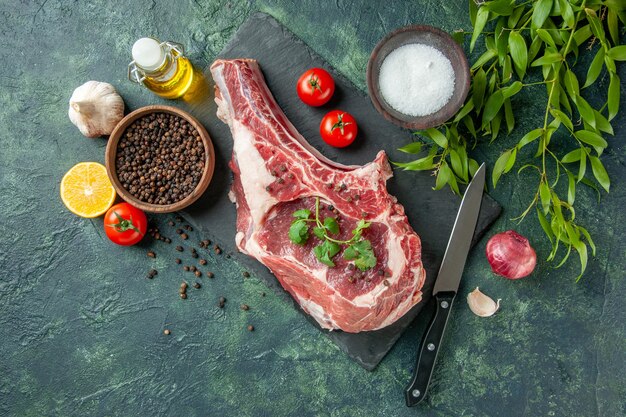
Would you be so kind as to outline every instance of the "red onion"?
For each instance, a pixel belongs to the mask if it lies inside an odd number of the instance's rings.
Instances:
[[[536,263],[536,254],[534,250],[530,245],[527,239],[513,230],[509,230],[495,235],[488,241],[486,248],[486,253],[488,261],[491,266],[494,273],[510,279],[517,279],[522,278],[528,275],[534,270]]]

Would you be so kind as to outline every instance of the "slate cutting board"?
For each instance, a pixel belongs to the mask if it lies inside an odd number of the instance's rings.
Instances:
[[[228,44],[219,55],[220,58],[253,58],[258,60],[270,89],[289,119],[310,143],[332,160],[347,164],[364,164],[372,160],[380,149],[384,149],[391,160],[406,160],[407,156],[396,149],[412,141],[411,132],[390,124],[375,110],[368,97],[326,63],[298,38],[269,15],[257,13],[244,22]],[[274,276],[264,266],[253,259],[237,252],[234,244],[236,212],[234,207],[227,197],[231,176],[227,164],[232,151],[232,138],[228,127],[217,119],[209,69],[205,73],[212,89],[200,102],[191,105],[190,111],[203,122],[212,137],[216,150],[215,174],[209,188],[202,198],[185,212],[192,221],[220,243],[226,251],[230,252],[301,312],[348,355],[367,370],[373,370],[424,306],[431,295],[433,284],[444,253],[461,198],[447,191],[432,191],[433,177],[427,172],[406,172],[395,170],[393,178],[388,181],[388,189],[405,207],[410,223],[422,239],[424,264],[427,274],[423,301],[395,323],[381,330],[356,334],[321,329],[313,319],[306,315],[282,288]],[[331,101],[320,109],[302,104],[295,92],[296,82],[300,74],[310,67],[323,67],[332,73],[336,82],[336,90]],[[319,136],[319,123],[325,112],[337,108],[349,111],[356,119],[359,125],[358,139],[348,148],[338,149],[327,146]],[[501,207],[489,197],[485,195],[474,241],[479,238],[500,213]]]

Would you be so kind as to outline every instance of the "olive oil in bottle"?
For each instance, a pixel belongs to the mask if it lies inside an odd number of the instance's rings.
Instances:
[[[184,56],[184,50],[182,45],[174,42],[161,42],[153,38],[141,38],[134,43],[132,50],[133,61],[129,65],[128,76],[131,81],[141,84],[161,97],[168,99],[176,99],[185,95],[194,83],[194,79],[197,75],[189,59]]]

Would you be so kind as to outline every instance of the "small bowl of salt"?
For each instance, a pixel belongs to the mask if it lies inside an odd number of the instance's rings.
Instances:
[[[437,126],[445,122],[458,112],[467,97],[471,78],[467,58],[461,46],[449,35],[440,29],[425,25],[412,25],[395,30],[382,39],[374,49],[369,60],[366,75],[370,97],[375,108],[388,120],[405,128],[421,130]]]

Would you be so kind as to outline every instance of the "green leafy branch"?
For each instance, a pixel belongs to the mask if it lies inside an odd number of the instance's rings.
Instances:
[[[319,207],[319,198],[316,198],[315,207],[315,214],[313,218],[311,211],[307,209],[300,209],[293,213],[294,220],[291,225],[288,234],[291,241],[296,244],[305,245],[310,237],[310,223],[314,223],[313,233],[322,243],[314,247],[313,252],[318,260],[328,266],[332,267],[336,266],[332,259],[345,247],[343,254],[344,259],[353,260],[356,267],[363,271],[373,268],[377,262],[370,241],[362,238],[363,230],[370,227],[371,223],[362,219],[358,221],[356,226],[352,231],[352,237],[347,240],[340,240],[330,237],[340,235],[340,228],[335,218],[331,217],[320,218]]]
[[[403,147],[401,151],[413,154],[427,153],[416,160],[395,164],[406,170],[432,170],[436,177],[435,190],[448,186],[459,195],[459,183],[467,183],[478,167],[477,162],[468,156],[467,150],[486,138],[491,144],[503,129],[508,134],[514,133],[515,123],[512,100],[520,91],[527,90],[533,93],[542,86],[546,88],[544,116],[541,125],[523,134],[515,146],[502,152],[492,169],[492,183],[495,188],[502,175],[511,171],[527,146],[536,142],[537,148],[532,161],[518,169],[518,174],[528,169],[537,174],[537,190],[532,200],[517,220],[522,221],[534,208],[541,225],[553,247],[547,259],[554,262],[561,246],[565,248],[565,254],[556,267],[563,265],[573,250],[579,254],[581,269],[580,278],[586,269],[589,247],[594,255],[596,248],[587,230],[576,222],[574,205],[577,185],[583,183],[599,192],[598,185],[609,193],[610,180],[600,158],[608,144],[604,135],[613,135],[611,120],[618,114],[620,99],[620,81],[616,69],[616,61],[626,61],[626,45],[620,45],[620,33],[626,20],[626,4],[621,0],[546,0],[528,1],[518,4],[513,0],[496,0],[484,2],[480,7],[470,0],[470,15],[473,27],[470,42],[470,50],[474,49],[480,37],[484,38],[485,50],[472,64],[472,86],[466,102],[453,120],[438,128],[416,133],[420,140]],[[595,109],[582,95],[582,91],[595,84],[604,68],[610,79],[604,106]],[[595,53],[588,70],[582,88],[573,69],[581,66],[578,59],[581,53]],[[551,142],[556,136],[569,139],[569,145],[556,147]],[[453,36],[461,43],[469,33],[459,32]],[[524,78],[532,76],[536,80],[540,75],[542,80],[523,84]],[[587,174],[589,164],[595,183]]]

